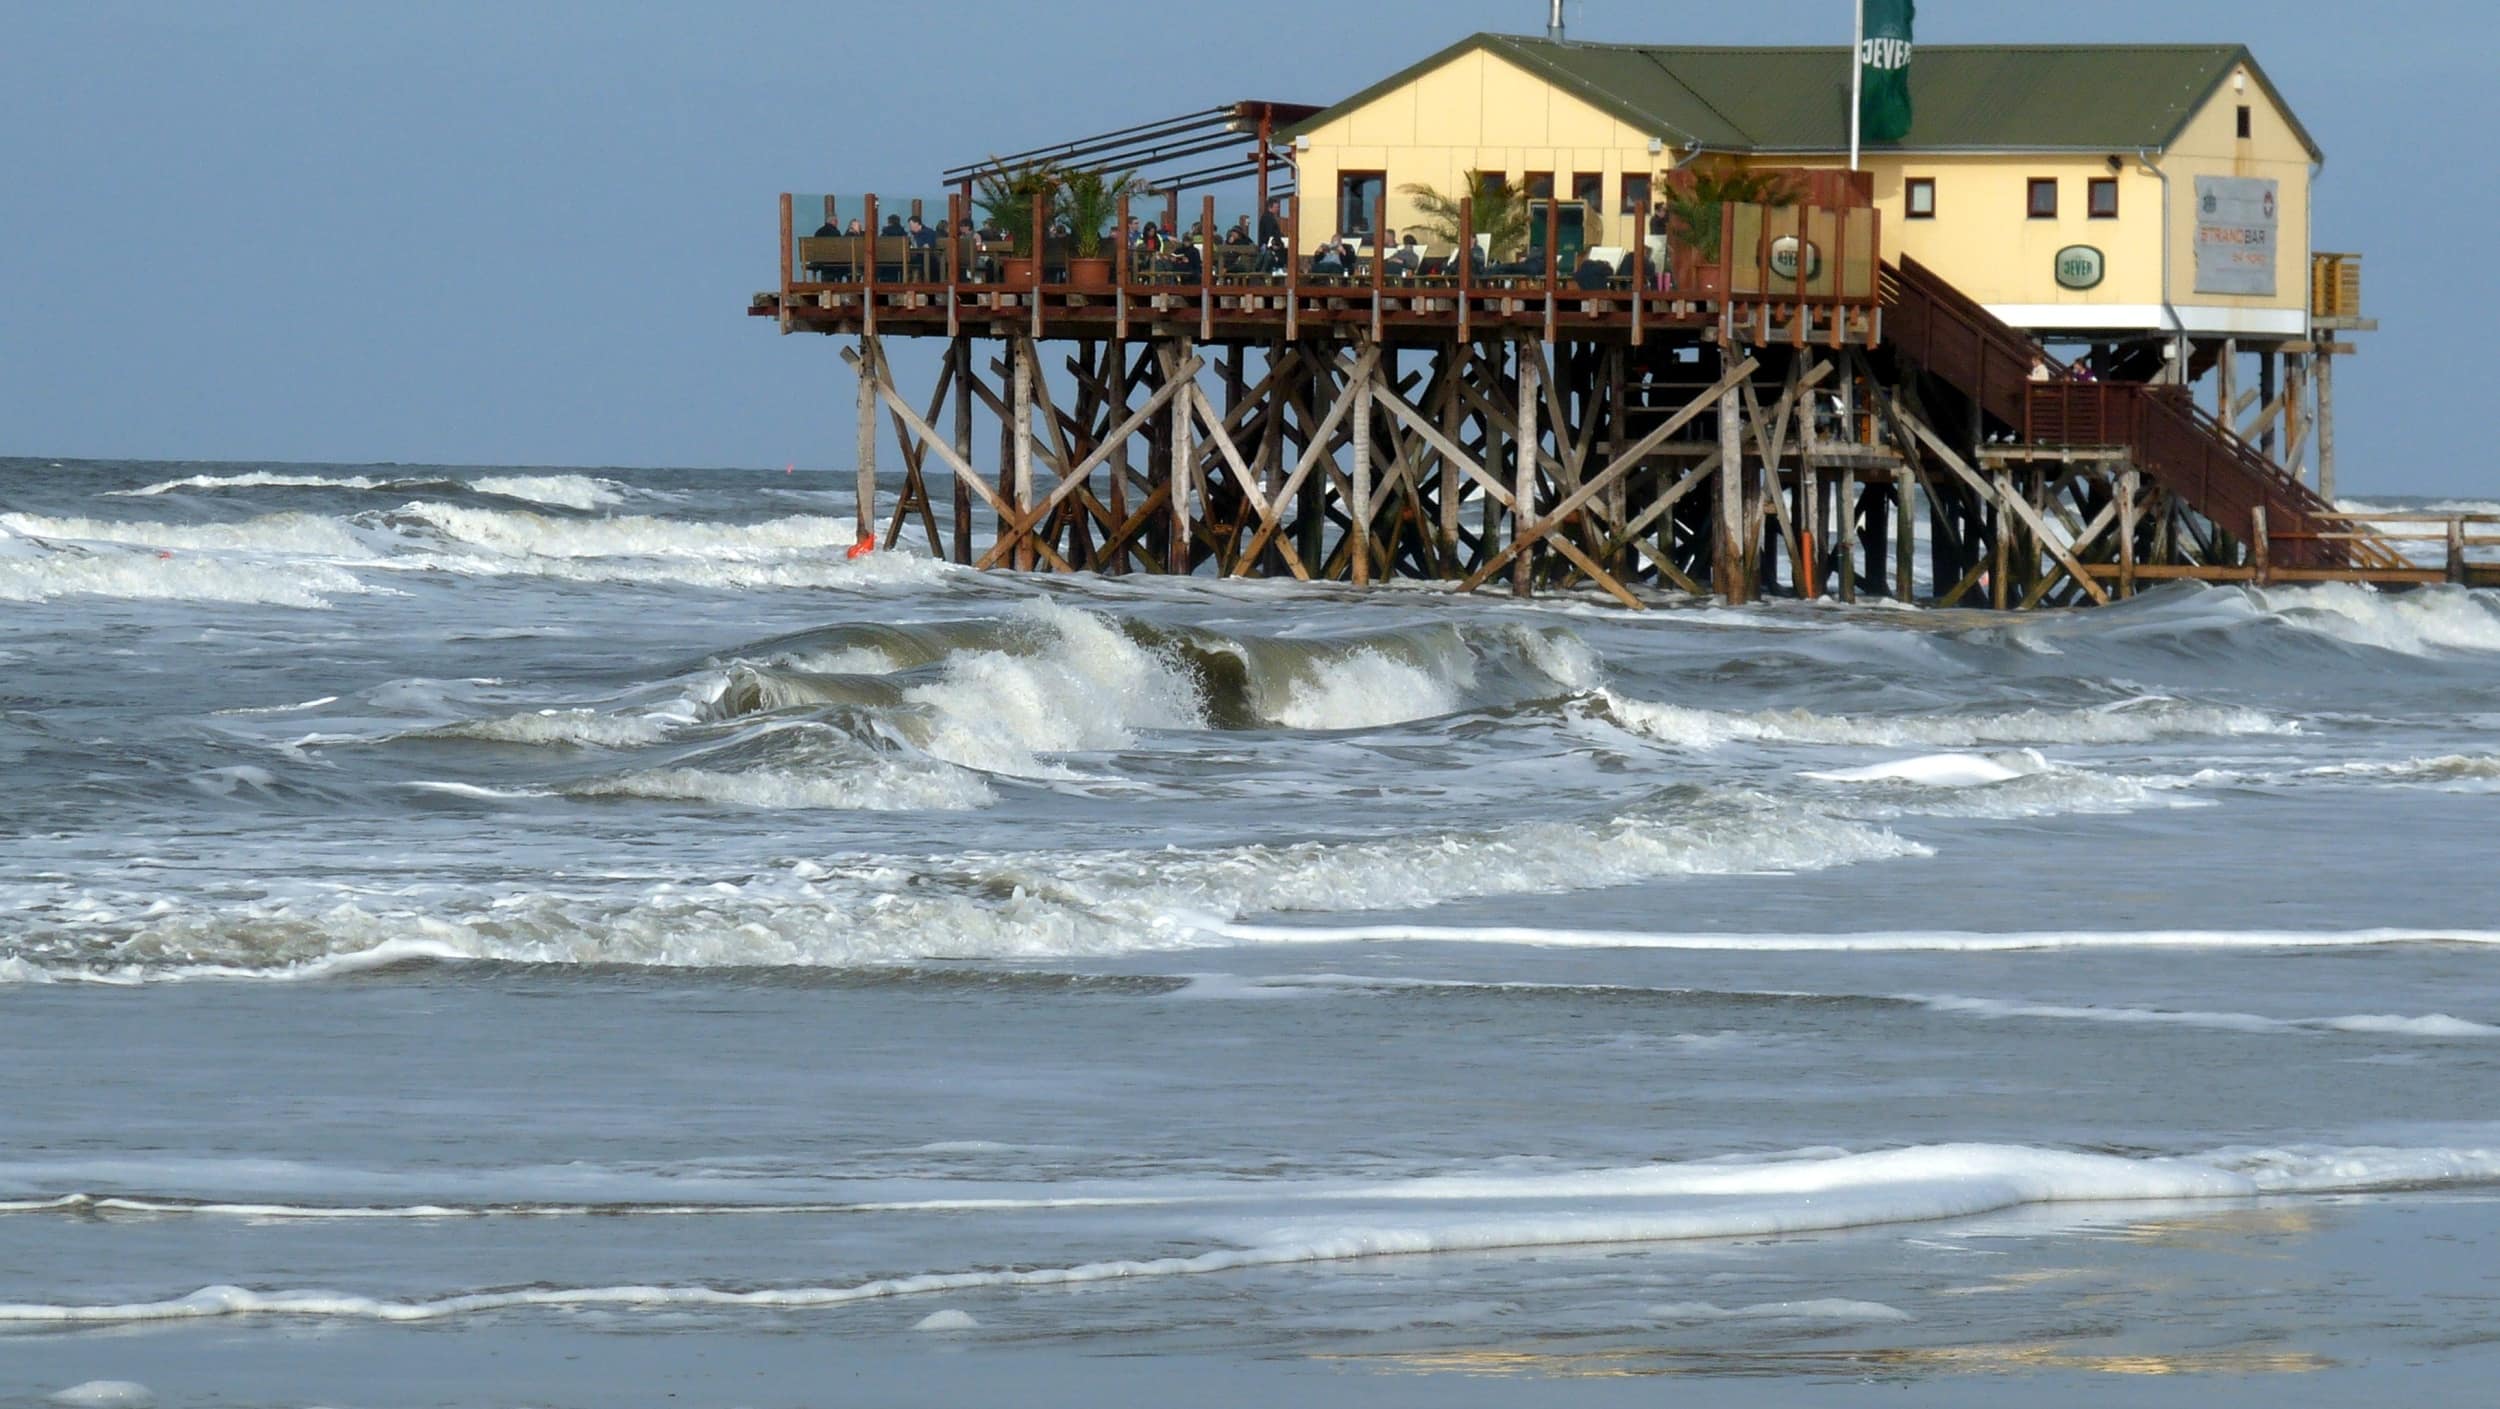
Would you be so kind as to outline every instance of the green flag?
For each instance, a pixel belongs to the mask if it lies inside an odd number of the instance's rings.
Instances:
[[[1858,57],[1861,84],[1859,110],[1863,139],[1875,142],[1896,142],[1906,137],[1912,127],[1913,113],[1909,76],[1913,46],[1914,0],[1861,0],[1863,31]]]

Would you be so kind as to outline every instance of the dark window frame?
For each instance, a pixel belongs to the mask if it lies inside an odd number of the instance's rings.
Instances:
[[[1374,228],[1365,232],[1377,236],[1379,226],[1385,223],[1387,197],[1389,190],[1386,169],[1341,169],[1338,173],[1336,234],[1341,238],[1351,238],[1357,233],[1347,222],[1347,198],[1350,188],[1358,181],[1378,181],[1378,191],[1371,212]]]
[[[2113,176],[2090,178],[2087,187],[2087,217],[2096,220],[2118,219],[2120,212],[2119,180]],[[2106,193],[2108,207],[2104,208],[2102,198]]]
[[[1550,170],[1523,172],[1518,192],[1525,199],[1553,199],[1555,172]],[[1540,178],[1545,186],[1541,192],[1537,189]]]
[[[1925,220],[1936,218],[1936,179],[1932,177],[1910,177],[1905,180],[1904,209],[1906,219]],[[1926,207],[1923,211],[1919,208],[1918,195],[1923,192],[1926,199]]]
[[[1621,179],[1616,213],[1620,216],[1637,217],[1643,204],[1653,200],[1652,178],[1645,174],[1633,174],[1627,173]],[[1637,185],[1638,191],[1637,198],[1634,191]]]
[[[1591,211],[1602,217],[1605,211],[1605,177],[1603,172],[1576,171],[1571,175],[1570,199],[1582,203]],[[1581,194],[1585,190],[1590,192],[1586,195]]]
[[[2241,140],[2250,140],[2253,136],[2253,116],[2251,104],[2239,104],[2236,110],[2236,137]]]
[[[2053,220],[2059,218],[2059,178],[2027,178],[2026,193],[2026,214],[2029,219]],[[2044,210],[2041,197],[2044,190],[2047,196]]]

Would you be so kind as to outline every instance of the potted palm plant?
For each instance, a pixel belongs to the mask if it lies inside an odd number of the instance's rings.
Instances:
[[[1783,174],[1721,165],[1660,173],[1657,188],[1664,193],[1668,233],[1673,245],[1672,266],[1676,290],[1705,297],[1724,295],[1727,285],[1725,252],[1722,248],[1725,209],[1732,204],[1751,204],[1780,209],[1795,204],[1797,196]]]
[[[1069,282],[1072,287],[1102,290],[1111,288],[1113,258],[1104,253],[1104,231],[1117,218],[1122,199],[1144,189],[1134,169],[1114,176],[1100,170],[1080,170],[1065,173],[1061,180],[1062,207],[1071,227],[1071,254],[1069,264]]]
[[[1401,191],[1412,199],[1417,215],[1417,225],[1436,243],[1461,244],[1461,199],[1472,200],[1472,233],[1487,246],[1488,262],[1504,263],[1521,257],[1530,239],[1528,204],[1523,193],[1512,190],[1501,173],[1471,170],[1465,173],[1463,189],[1457,194],[1446,194],[1427,184],[1414,183],[1401,186]]]
[[[1042,231],[1035,229],[1037,202],[1043,229],[1063,211],[1065,173],[1049,162],[1037,162],[1011,167],[996,163],[977,180],[976,202],[991,225],[1010,236],[1012,253],[1002,259],[1002,279],[1010,288],[1031,285],[1040,256]]]

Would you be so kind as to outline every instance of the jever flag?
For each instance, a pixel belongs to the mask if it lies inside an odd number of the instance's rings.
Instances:
[[[1860,120],[1864,140],[1876,142],[1902,141],[1910,131],[1913,115],[1909,76],[1912,55],[1915,0],[1862,0],[1863,37],[1858,56],[1861,71]]]

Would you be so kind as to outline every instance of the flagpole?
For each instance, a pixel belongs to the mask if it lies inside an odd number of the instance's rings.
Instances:
[[[1864,27],[1864,0],[1849,0],[1853,11],[1853,39],[1849,55],[1851,75],[1850,96],[1850,150],[1849,171],[1856,172],[1859,167],[1861,129]]]

